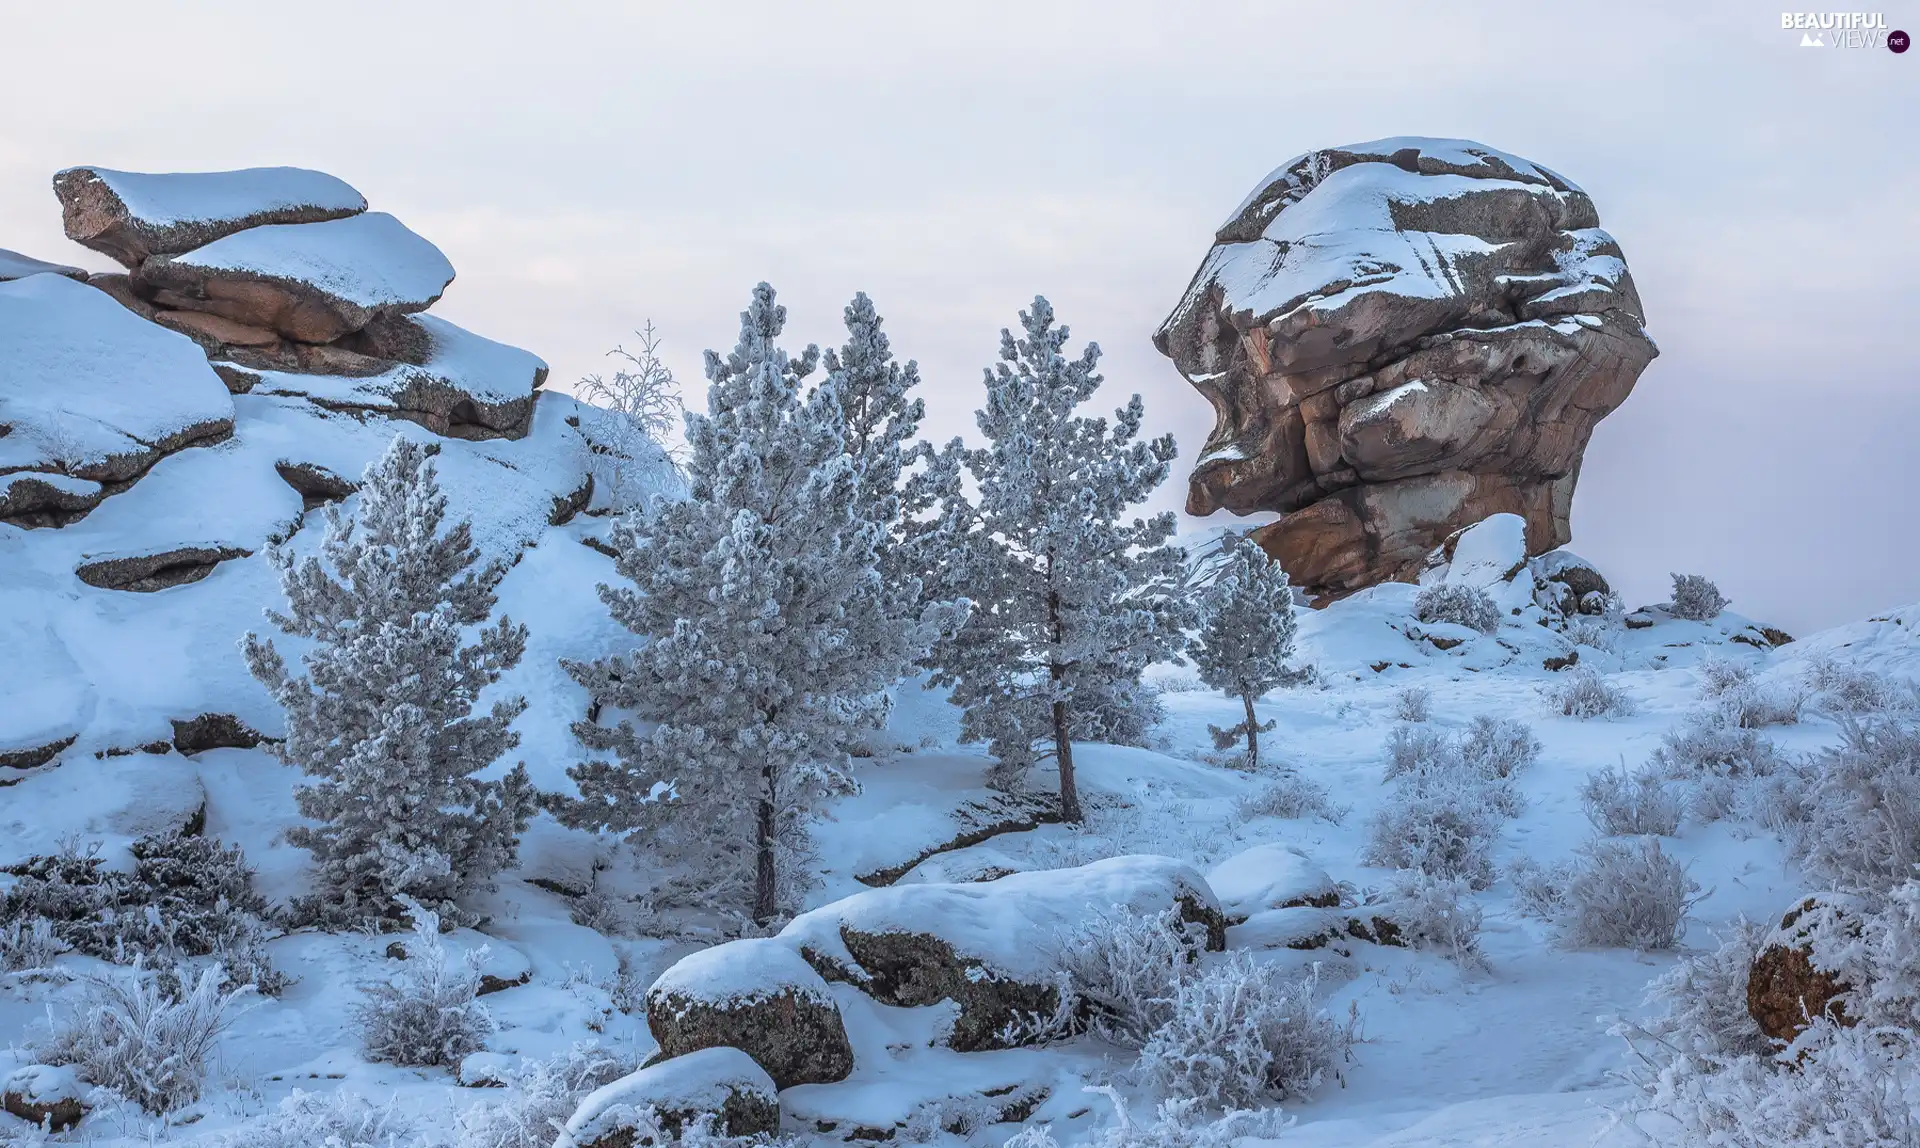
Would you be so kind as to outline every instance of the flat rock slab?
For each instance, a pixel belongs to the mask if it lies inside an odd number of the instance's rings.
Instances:
[[[0,420],[0,475],[34,470],[97,482],[122,482],[139,476],[161,457],[183,447],[232,431],[234,413],[231,395],[192,341],[141,319],[99,290],[60,276],[36,275],[0,285]],[[39,498],[48,505],[86,492],[47,478]],[[31,492],[16,482],[9,490],[14,502]],[[29,513],[33,506],[11,506],[10,514]]]
[[[302,343],[328,343],[361,329],[380,316],[419,312],[436,302],[454,277],[453,267],[439,249],[386,213],[372,212],[323,222],[261,226],[238,232],[182,254],[152,257],[140,266],[135,279],[163,309],[205,311],[250,327],[268,329]]]
[[[62,205],[67,236],[132,268],[152,256],[184,253],[240,231],[264,225],[311,223],[343,218],[364,212],[368,204],[360,193],[338,178],[316,171],[287,167],[256,168],[222,172],[147,174],[85,166],[65,169],[54,176],[54,190]]]
[[[36,274],[54,274],[85,282],[89,273],[81,268],[44,261],[10,250],[0,249],[0,282],[12,281]]]

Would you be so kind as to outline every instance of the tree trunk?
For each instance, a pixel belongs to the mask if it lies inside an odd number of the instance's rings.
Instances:
[[[765,924],[777,914],[775,848],[776,818],[770,776],[762,775],[768,790],[759,802],[757,856],[754,907],[754,916],[757,923]]]
[[[1254,711],[1253,697],[1250,693],[1242,695],[1245,710],[1248,745],[1248,765],[1250,769],[1258,769],[1258,722]]]
[[[1059,780],[1061,817],[1066,824],[1080,824],[1084,819],[1077,791],[1069,730],[1067,702],[1057,699],[1052,706],[1052,712]]]

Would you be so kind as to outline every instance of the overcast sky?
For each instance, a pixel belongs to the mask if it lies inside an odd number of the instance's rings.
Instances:
[[[1105,352],[1109,407],[1143,391],[1152,428],[1172,431],[1190,461],[1212,415],[1148,341],[1207,250],[1212,230],[1267,171],[1302,150],[1395,135],[1465,136],[1544,163],[1586,187],[1626,252],[1662,353],[1592,440],[1574,507],[1574,548],[1600,564],[1634,605],[1665,599],[1668,570],[1709,573],[1744,613],[1797,630],[1838,623],[1920,599],[1920,156],[1920,51],[1802,49],[1773,8],[1749,3],[1049,3],[604,3],[26,4],[1,5],[0,246],[104,269],[106,261],[65,241],[48,178],[75,163],[157,172],[296,164],[336,173],[444,249],[459,275],[435,313],[545,356],[559,384],[578,378],[649,317],[696,400],[701,348],[730,346],[750,287],[765,278],[781,291],[795,343],[838,341],[840,309],[856,289],[876,298],[898,351],[921,361],[935,438],[968,432],[998,333],[1037,292]],[[1184,461],[1158,505],[1184,500]],[[1920,32],[1920,2],[1887,21]]]

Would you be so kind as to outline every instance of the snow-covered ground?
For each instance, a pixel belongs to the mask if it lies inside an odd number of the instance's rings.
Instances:
[[[1792,683],[1820,656],[1888,675],[1920,676],[1920,607],[1769,648],[1734,614],[1699,624],[1652,611],[1603,626],[1610,649],[1579,646],[1580,664],[1600,670],[1634,702],[1632,715],[1581,719],[1563,714],[1554,694],[1570,673],[1543,665],[1575,648],[1558,630],[1536,624],[1529,574],[1512,581],[1463,543],[1453,572],[1488,587],[1509,612],[1494,634],[1413,621],[1413,586],[1382,586],[1301,618],[1301,660],[1318,668],[1315,683],[1272,692],[1256,708],[1278,727],[1261,741],[1271,762],[1258,776],[1216,763],[1208,728],[1240,720],[1239,701],[1201,689],[1189,669],[1159,665],[1150,674],[1167,710],[1151,748],[1083,744],[1075,749],[1090,820],[1082,830],[1046,823],[929,855],[969,826],[967,808],[994,803],[981,750],[957,744],[958,716],[938,695],[904,687],[888,734],[858,766],[862,792],[836,801],[819,822],[816,907],[869,889],[860,878],[905,865],[899,885],[1076,865],[1119,854],[1161,854],[1206,870],[1254,846],[1287,847],[1303,871],[1323,870],[1354,899],[1391,883],[1393,872],[1363,863],[1370,819],[1393,789],[1382,782],[1386,742],[1408,689],[1428,691],[1431,727],[1455,732],[1485,714],[1528,724],[1541,744],[1537,761],[1514,780],[1522,802],[1492,851],[1500,879],[1471,897],[1483,914],[1482,963],[1358,941],[1309,950],[1265,947],[1256,921],[1228,931],[1229,946],[1302,971],[1318,964],[1332,1015],[1358,1009],[1363,1039],[1335,1081],[1286,1109],[1297,1121],[1280,1142],[1312,1148],[1405,1145],[1606,1145],[1639,1143],[1621,1073],[1629,1061],[1609,1018],[1636,1013],[1645,984],[1675,962],[1676,954],[1557,947],[1548,924],[1524,914],[1505,872],[1520,857],[1551,865],[1591,837],[1579,790],[1595,769],[1640,764],[1701,701],[1704,659],[1744,663],[1761,682]],[[482,998],[498,1029],[458,1073],[370,1064],[360,1055],[354,1008],[363,983],[390,975],[389,936],[301,933],[271,941],[269,953],[293,985],[244,1009],[222,1041],[205,1098],[165,1122],[110,1102],[56,1141],[112,1146],[214,1139],[258,1122],[293,1094],[350,1092],[388,1106],[405,1144],[455,1132],[461,1111],[516,1102],[517,1088],[481,1088],[589,1039],[635,1064],[656,1049],[633,993],[703,941],[684,929],[673,939],[607,934],[580,924],[566,891],[598,885],[615,898],[644,891],[649,872],[630,848],[562,828],[542,814],[528,834],[521,863],[485,905],[483,926],[447,936],[508,987]],[[0,837],[8,863],[75,837],[114,849],[205,804],[206,833],[244,847],[264,893],[280,901],[302,890],[307,855],[279,839],[293,822],[295,774],[259,749],[217,749],[195,755],[78,756],[0,791]],[[1122,1076],[1127,1054],[1086,1039],[1048,1048],[962,1053],[928,1045],[947,1008],[893,1009],[834,985],[856,1055],[855,1075],[838,1084],[796,1086],[781,1096],[790,1132],[832,1142],[816,1122],[892,1129],[932,1102],[1015,1083],[1049,1090],[1030,1117],[1069,1145],[1111,1122],[1109,1104],[1081,1088]],[[501,610],[532,627],[533,641],[510,686],[530,699],[520,751],[541,788],[565,790],[565,768],[582,754],[565,730],[586,700],[555,659],[594,656],[624,640],[597,605],[592,584],[613,577],[610,562],[584,543],[605,521],[585,517],[539,534],[500,587]],[[1743,822],[1686,823],[1665,845],[1701,885],[1682,949],[1711,948],[1715,931],[1740,917],[1775,918],[1806,886],[1774,838]],[[35,1030],[72,990],[18,977],[0,983],[0,1078],[27,1059]],[[1244,811],[1282,770],[1319,782],[1332,796],[1333,814],[1283,819]],[[1836,741],[1836,719],[1811,707],[1799,722],[1763,731],[1789,754]],[[1021,921],[984,915],[976,923],[1001,946],[1022,947]],[[972,1132],[972,1142],[997,1145],[1017,1128],[1003,1124]],[[0,1115],[0,1140],[29,1136],[23,1123]],[[1153,1098],[1133,1090],[1138,1116]]]

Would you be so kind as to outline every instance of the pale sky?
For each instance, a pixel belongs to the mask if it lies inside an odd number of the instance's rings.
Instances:
[[[1628,402],[1597,429],[1575,500],[1572,547],[1596,562],[1635,605],[1665,599],[1668,570],[1708,573],[1746,614],[1799,632],[1920,600],[1920,155],[1920,51],[1800,47],[1775,8],[1749,3],[986,3],[220,3],[0,3],[0,246],[105,270],[107,261],[64,240],[48,179],[66,165],[167,172],[291,164],[336,173],[446,251],[459,275],[435,313],[545,356],[563,386],[651,317],[696,404],[701,348],[729,348],[749,289],[766,278],[789,306],[792,342],[838,343],[840,309],[856,289],[875,297],[898,351],[921,362],[933,438],[968,432],[999,332],[1037,292],[1106,353],[1107,409],[1142,391],[1151,430],[1175,433],[1184,458],[1155,505],[1176,507],[1212,415],[1148,341],[1207,250],[1212,230],[1268,170],[1301,151],[1397,134],[1467,137],[1546,164],[1586,187],[1625,250],[1662,352]],[[1920,2],[1886,20],[1920,32]]]

